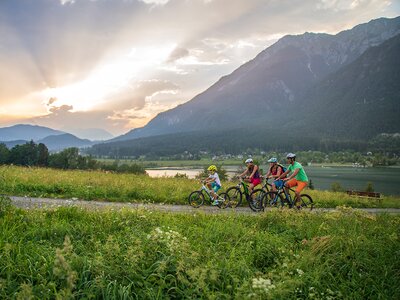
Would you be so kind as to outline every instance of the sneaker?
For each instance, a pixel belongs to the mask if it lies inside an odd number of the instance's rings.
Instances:
[[[219,203],[219,201],[218,200],[214,200],[212,203],[213,206],[217,206]]]

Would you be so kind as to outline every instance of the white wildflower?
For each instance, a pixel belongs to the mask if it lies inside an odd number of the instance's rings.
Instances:
[[[270,292],[268,291],[275,288],[276,286],[272,284],[271,280],[260,277],[261,278],[253,278],[252,281],[252,285],[253,289],[265,292],[266,293]]]
[[[300,269],[296,269],[297,272],[299,276],[302,276],[304,273],[305,272]]]

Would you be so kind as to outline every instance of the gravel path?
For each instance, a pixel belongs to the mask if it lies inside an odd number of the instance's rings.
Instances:
[[[60,199],[40,198],[9,196],[13,204],[17,207],[28,209],[33,208],[46,208],[69,207],[75,206],[78,207],[82,207],[90,209],[120,209],[124,208],[133,209],[141,209],[162,211],[171,212],[180,212],[192,213],[200,211],[211,214],[232,213],[251,214],[256,215],[258,214],[253,212],[247,207],[241,207],[234,209],[220,209],[216,207],[205,205],[199,208],[194,208],[187,205],[176,205],[154,204],[132,203],[89,201],[80,200],[75,198],[69,199]],[[362,208],[361,210],[376,214],[383,213],[396,214],[400,214],[400,209],[392,208]],[[336,210],[333,208],[315,208],[313,212],[326,212]]]

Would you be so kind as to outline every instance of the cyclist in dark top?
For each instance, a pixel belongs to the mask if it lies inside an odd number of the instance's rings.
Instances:
[[[245,162],[247,166],[247,169],[241,174],[238,176],[242,177],[246,175],[246,178],[243,180],[250,183],[249,186],[249,193],[251,194],[252,191],[254,187],[261,183],[261,180],[258,166],[254,164],[253,159],[249,158],[245,161]]]

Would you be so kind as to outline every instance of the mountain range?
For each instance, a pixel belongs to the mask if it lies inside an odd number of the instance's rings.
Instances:
[[[89,153],[113,156],[134,156],[150,154],[154,156],[172,155],[186,151],[196,152],[201,150],[228,153],[237,153],[250,148],[269,150],[300,150],[309,149],[332,150],[351,149],[362,150],[379,140],[383,135],[388,143],[392,137],[397,138],[400,131],[400,58],[400,17],[391,19],[383,18],[371,21],[334,35],[322,33],[305,33],[301,35],[287,35],[260,53],[252,60],[241,66],[186,103],[159,114],[146,125],[92,147]],[[55,132],[45,132],[39,137],[30,133],[30,139],[37,141],[47,137],[46,142],[54,146],[64,144],[59,139],[69,139],[72,144],[83,146],[90,145],[88,140],[76,140],[60,131]],[[6,128],[0,128],[0,141],[7,137]],[[13,139],[26,139],[13,133]]]
[[[19,124],[13,126],[0,128],[0,142],[5,144],[9,149],[17,145],[24,144],[32,140],[37,143],[44,143],[50,151],[56,151],[71,147],[88,147],[96,143],[87,139],[81,139],[71,134],[61,131],[42,126],[23,124]]]
[[[168,111],[160,113],[145,126],[131,131],[112,140],[117,141],[184,132],[227,130],[246,128],[267,128],[271,131],[279,129],[283,134],[295,130],[304,130],[305,134],[317,138],[325,137],[367,139],[381,133],[389,133],[400,132],[400,122],[398,116],[400,82],[398,78],[399,68],[399,60],[396,56],[397,45],[400,32],[400,17],[392,19],[380,18],[334,35],[313,33],[305,33],[301,35],[287,35],[230,74],[221,79],[205,91],[186,103]],[[372,112],[379,110],[379,118],[372,119]],[[384,107],[391,111],[384,115]]]
[[[58,135],[65,134],[65,132],[57,130],[42,126],[23,124],[19,124],[13,126],[0,128],[0,141],[7,142],[5,141],[24,140],[28,140],[28,141],[32,140],[36,141],[44,138],[51,135]]]

